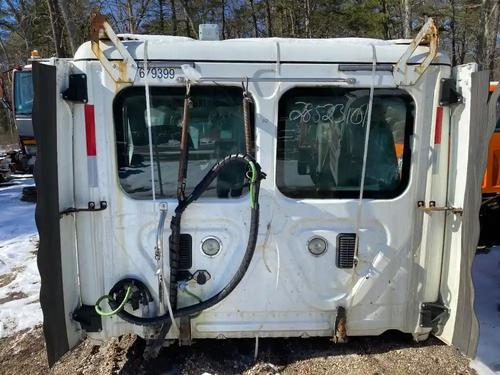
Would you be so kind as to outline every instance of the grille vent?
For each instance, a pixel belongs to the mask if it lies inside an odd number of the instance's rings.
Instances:
[[[180,245],[178,261],[178,270],[186,270],[192,268],[192,238],[190,234],[180,234]],[[170,235],[169,241],[171,241],[171,237]]]
[[[354,258],[356,239],[356,234],[352,233],[342,233],[337,236],[337,249],[336,266],[339,268],[353,268],[354,264]]]
[[[179,265],[179,269],[190,269],[192,266],[192,238],[190,234],[181,234],[180,239]]]

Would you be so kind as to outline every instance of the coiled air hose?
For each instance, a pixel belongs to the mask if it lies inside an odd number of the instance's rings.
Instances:
[[[175,215],[171,220],[172,238],[180,234],[180,219],[183,213],[190,204],[198,199],[220,173],[224,169],[236,163],[246,163],[250,168],[250,185],[249,189],[251,214],[249,236],[246,249],[241,263],[238,269],[232,278],[226,286],[213,296],[206,300],[193,305],[174,310],[174,318],[193,315],[196,314],[217,304],[229,295],[237,286],[241,281],[247,271],[254,253],[257,241],[259,224],[259,204],[258,200],[260,187],[260,181],[266,176],[262,172],[260,166],[251,155],[236,154],[228,156],[213,166],[211,169],[192,191],[192,193],[179,203],[175,211]],[[112,310],[122,319],[132,324],[148,326],[171,322],[170,315],[167,313],[160,316],[150,317],[138,317],[122,309],[117,309],[123,301],[119,301],[113,298],[109,298],[108,303]],[[109,296],[116,296],[132,283],[136,285],[143,285],[140,281],[132,279],[126,279],[120,281],[113,286],[109,292]],[[177,288],[176,284],[170,287]]]

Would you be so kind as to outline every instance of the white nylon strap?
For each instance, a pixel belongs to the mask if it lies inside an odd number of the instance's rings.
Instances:
[[[365,137],[363,159],[358,202],[356,221],[355,253],[354,258],[356,267],[358,260],[359,241],[363,204],[364,188],[366,173],[366,168],[368,153],[370,132],[372,116],[372,112],[376,71],[377,59],[375,46],[371,43],[372,52],[373,56],[372,61],[372,72],[369,96],[369,101],[367,111],[367,117],[365,133]]]
[[[153,204],[156,212],[156,194],[154,172],[153,146],[152,133],[151,109],[150,98],[149,80],[148,67],[148,40],[144,40],[144,58],[143,62],[145,74],[144,85],[145,89],[146,109],[146,116],[148,132],[149,151],[150,157],[150,168],[151,178],[152,194]]]

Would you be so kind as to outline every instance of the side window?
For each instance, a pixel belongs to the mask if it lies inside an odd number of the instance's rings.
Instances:
[[[279,109],[277,168],[277,185],[281,192],[289,197],[302,198],[353,198],[358,196],[360,187],[368,109],[369,89],[315,88],[297,88],[289,91],[280,100]],[[375,90],[372,112],[364,192],[366,198],[390,198],[399,195],[407,185],[409,175],[410,157],[409,139],[413,128],[414,108],[411,97],[403,91],[394,89],[390,90]]]
[[[189,155],[186,193],[190,192],[216,162],[230,154],[245,152],[244,130],[241,88],[218,86],[196,86],[191,89],[192,108],[190,110],[189,133]],[[123,90],[114,101],[114,112],[119,182],[126,193],[137,199],[150,199],[152,195],[148,130],[146,122],[146,107],[144,87],[134,87]],[[152,87],[151,92],[151,102],[153,163],[155,178],[156,196],[162,198],[176,198],[177,179],[179,159],[179,149],[185,88]],[[236,167],[222,172],[203,196],[222,198],[239,197],[245,192],[244,179],[244,166]]]

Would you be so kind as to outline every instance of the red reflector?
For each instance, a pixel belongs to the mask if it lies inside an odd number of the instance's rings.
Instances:
[[[96,156],[96,144],[95,125],[94,106],[86,103],[85,108],[85,120],[86,138],[86,142],[87,156]]]
[[[434,143],[435,145],[440,144],[441,144],[442,122],[443,116],[443,107],[437,107],[436,112],[436,117],[435,132]]]

